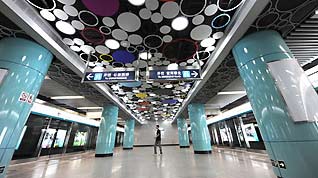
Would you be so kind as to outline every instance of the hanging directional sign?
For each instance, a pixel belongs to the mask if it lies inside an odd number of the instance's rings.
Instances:
[[[138,72],[136,72],[134,68],[118,68],[114,69],[105,71],[97,72],[92,72],[86,71],[84,77],[84,82],[93,82],[97,83],[110,82],[125,82],[136,81],[138,78]]]
[[[200,68],[188,67],[179,67],[175,69],[170,69],[166,67],[149,67],[147,74],[148,80],[200,80],[201,78]]]

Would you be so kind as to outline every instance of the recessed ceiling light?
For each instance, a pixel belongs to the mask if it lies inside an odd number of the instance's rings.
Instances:
[[[167,68],[169,69],[167,70],[174,70],[178,69],[178,64],[176,63],[172,63],[170,64],[169,64]]]
[[[36,99],[35,102],[41,104],[43,104],[47,102],[39,99]]]
[[[178,17],[173,20],[171,25],[174,30],[180,31],[185,29],[188,25],[188,23],[189,23],[187,18],[185,17]]]
[[[75,99],[83,99],[86,97],[82,96],[55,96],[53,97],[49,97],[52,99],[56,100],[60,100]]]
[[[145,2],[145,0],[128,0],[132,5],[139,6],[143,5]]]
[[[246,94],[246,91],[222,91],[224,92],[219,92],[216,94],[221,95],[229,95],[242,94]]]
[[[152,55],[150,53],[146,52],[143,52],[139,54],[139,57],[142,59],[146,60],[152,58]]]
[[[202,40],[200,44],[202,47],[206,47],[213,46],[215,44],[216,40],[213,38],[208,38],[203,40]]]
[[[120,46],[119,42],[113,39],[109,39],[105,41],[105,44],[108,48],[113,49],[118,49]]]
[[[169,85],[165,85],[165,88],[173,88],[173,85],[171,84],[167,84]]]
[[[102,107],[79,107],[76,109],[85,110],[89,110],[98,109],[102,109]]]
[[[57,21],[56,24],[55,23],[57,29],[63,33],[68,35],[72,35],[76,33],[76,31],[74,27],[69,23],[64,21]]]

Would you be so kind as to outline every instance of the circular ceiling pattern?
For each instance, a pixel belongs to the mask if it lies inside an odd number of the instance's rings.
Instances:
[[[55,25],[56,30],[60,32],[63,42],[79,55],[85,63],[90,52],[92,57],[89,66],[92,71],[110,70],[120,67],[138,68],[140,81],[119,84],[115,83],[107,84],[113,91],[138,117],[147,118],[172,118],[187,95],[194,82],[153,82],[147,80],[146,68],[155,66],[172,67],[202,66],[206,64],[220,38],[224,36],[223,31],[229,23],[234,12],[243,2],[239,0],[217,0],[213,1],[201,0],[130,0],[124,3],[119,0],[45,0],[46,4],[42,1],[32,0],[26,0],[37,9],[43,18]],[[12,35],[16,32],[0,26],[0,35],[5,34]],[[142,106],[138,103],[148,103],[149,105]]]
[[[181,0],[180,3],[180,11],[184,16],[189,17],[193,17],[200,14],[200,13],[204,11],[204,7],[205,8],[207,4],[207,0]]]
[[[168,19],[172,19],[176,17],[179,13],[179,6],[176,2],[170,1],[171,2],[167,2],[162,5],[160,11],[163,17]]]
[[[212,33],[212,28],[208,25],[201,25],[199,26],[198,26],[192,29],[191,33],[190,34],[191,38],[194,40],[199,40],[197,41],[204,40],[206,38],[208,38]]]
[[[78,17],[81,22],[86,25],[92,27],[92,26],[96,26],[99,22],[99,21],[96,15],[91,12],[86,10],[83,10],[79,12]]]
[[[117,18],[117,23],[119,27],[128,32],[134,32],[138,30],[141,26],[141,21],[138,16],[130,12],[123,12],[125,13],[121,13]]]
[[[119,0],[81,0],[82,2],[86,7],[88,9],[94,13],[100,16],[111,16],[115,14],[118,11],[119,7]]]

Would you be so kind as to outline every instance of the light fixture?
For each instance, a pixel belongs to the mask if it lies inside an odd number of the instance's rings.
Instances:
[[[102,107],[79,107],[76,109],[85,110],[91,110],[98,109],[102,109]]]
[[[145,0],[128,0],[132,5],[139,6],[143,5],[145,2]]]
[[[213,46],[215,44],[216,40],[213,38],[208,38],[203,40],[202,40],[200,44],[202,47],[206,47]]]
[[[182,16],[180,17],[178,17],[173,20],[171,25],[174,30],[179,31],[183,30],[188,26],[188,22],[189,23],[187,18]]]
[[[119,42],[113,39],[109,39],[105,41],[105,44],[108,48],[113,49],[118,49],[120,46]]]
[[[170,70],[177,70],[178,68],[178,64],[176,63],[172,63],[168,65],[167,69]]]
[[[35,102],[41,104],[43,104],[47,102],[40,99],[36,99]]]
[[[52,99],[56,100],[60,100],[75,99],[83,99],[86,97],[82,96],[55,96],[53,97],[49,97]]]
[[[142,59],[146,60],[152,58],[152,57],[151,53],[145,52],[143,52],[139,54],[139,57]]]
[[[246,94],[246,91],[222,91],[224,92],[219,92],[216,94],[221,95],[231,95],[242,94]]]
[[[169,88],[167,89],[173,88],[173,85],[171,84],[167,84],[169,85],[165,85],[165,88]]]

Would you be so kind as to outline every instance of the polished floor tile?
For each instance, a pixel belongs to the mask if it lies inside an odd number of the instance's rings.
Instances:
[[[68,156],[61,158],[50,159],[50,160],[11,165],[8,171],[7,178],[275,178],[268,159],[266,155],[257,153],[249,153],[242,151],[227,149],[215,149],[211,155],[194,155],[192,149],[180,149],[172,146],[170,147],[163,147],[164,155],[153,155],[153,148],[149,147],[141,148],[134,148],[134,150],[126,150],[116,149],[114,157],[104,158],[95,158],[93,152]]]

